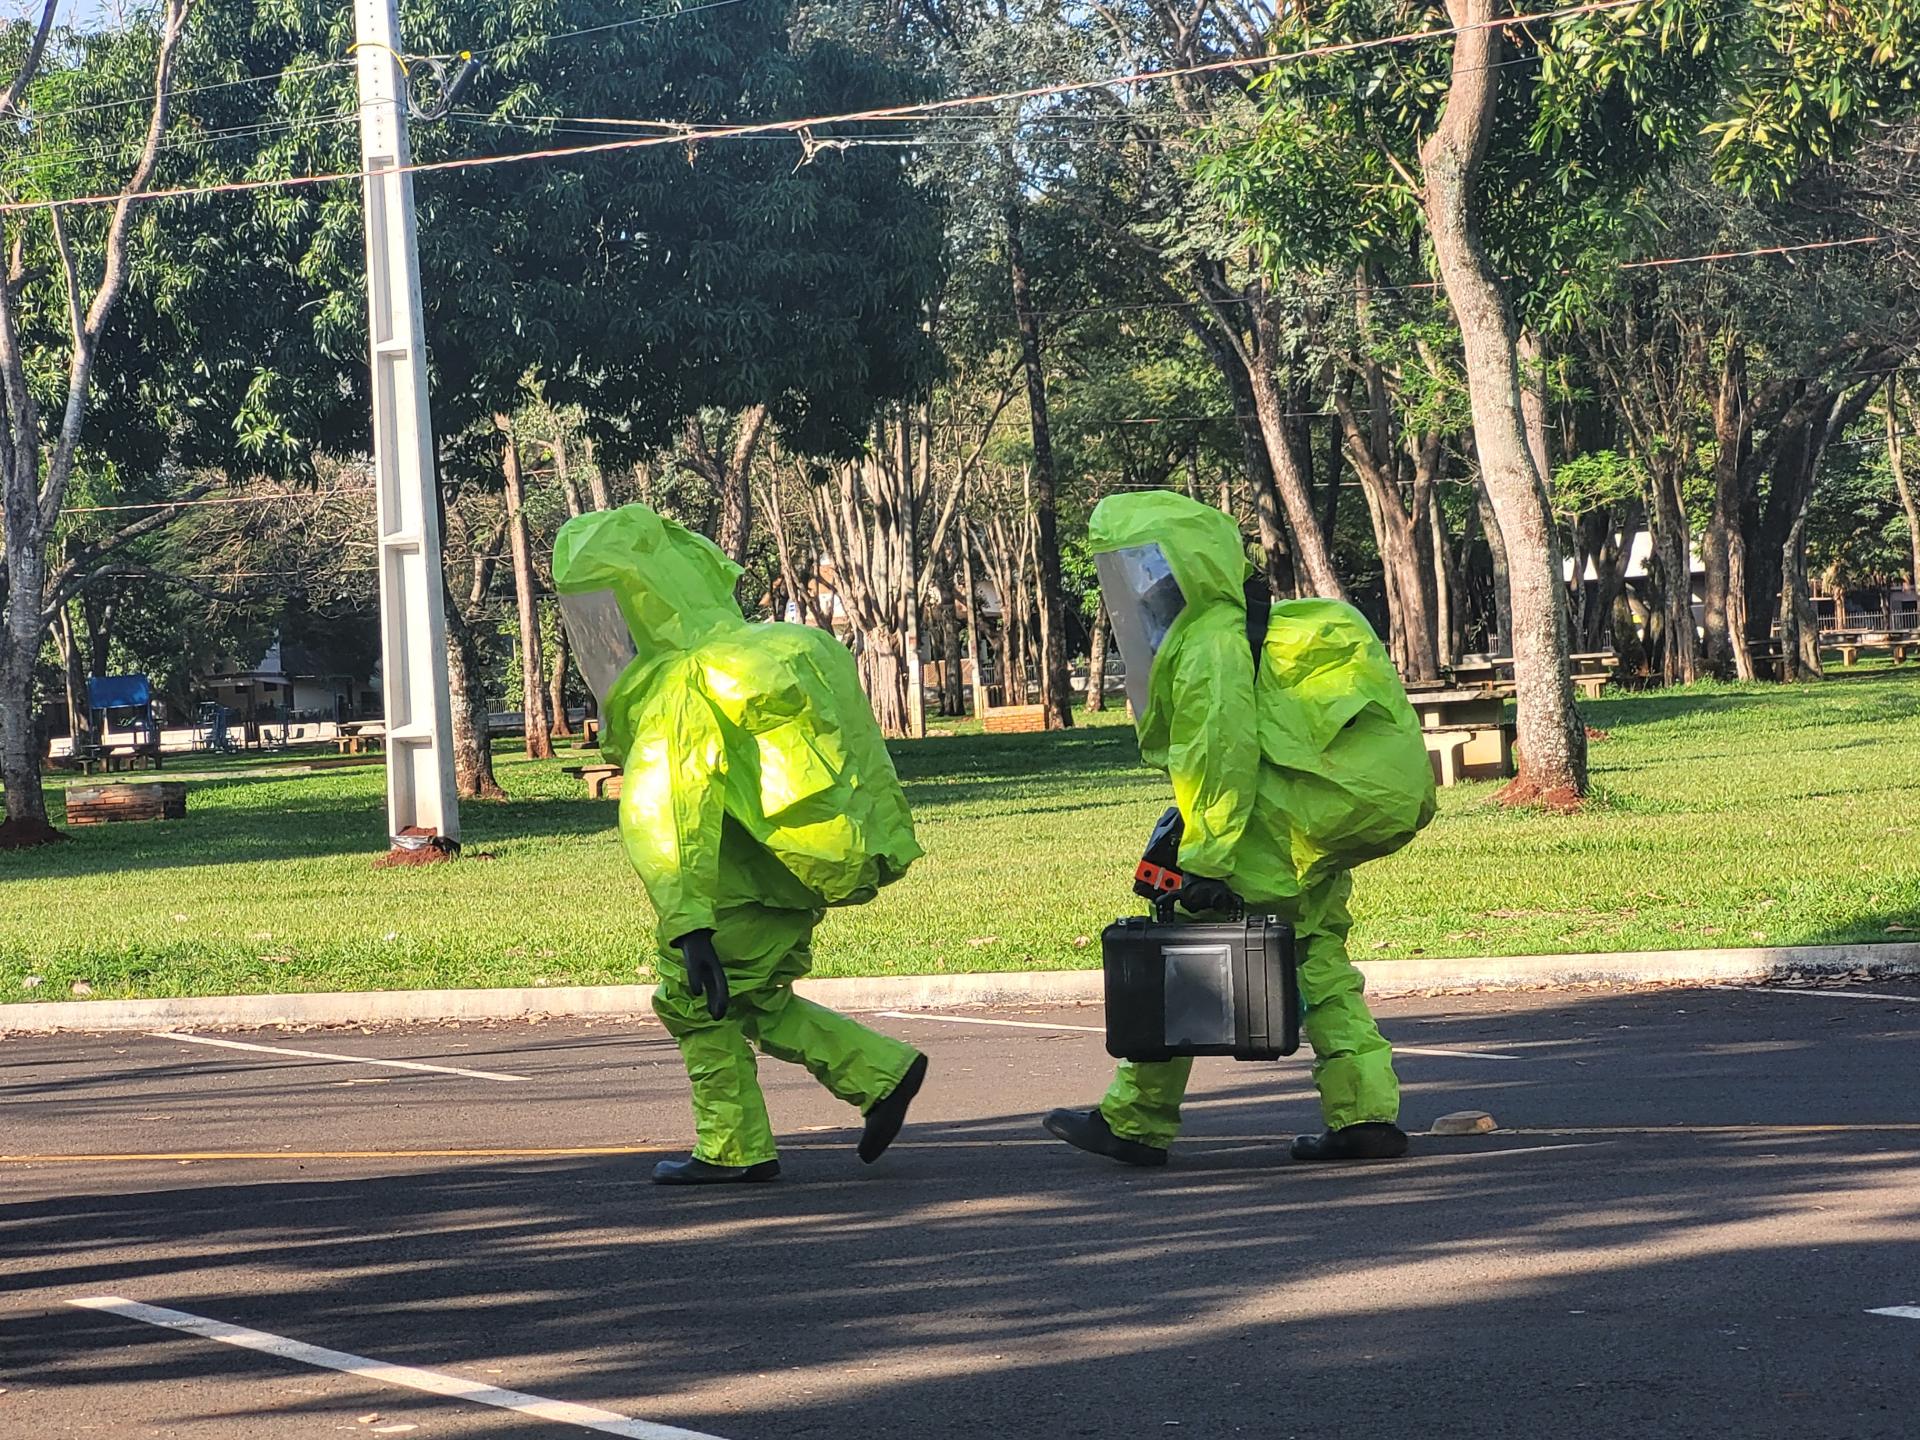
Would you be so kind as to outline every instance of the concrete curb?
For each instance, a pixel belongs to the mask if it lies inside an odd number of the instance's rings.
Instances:
[[[561,1017],[648,1016],[653,986],[612,986],[358,992],[23,1003],[0,1006],[0,1035],[50,1032],[274,1027]],[[1755,982],[1792,976],[1832,978],[1863,970],[1879,976],[1920,975],[1920,942],[1464,959],[1360,961],[1371,994],[1378,996],[1494,990]],[[840,1010],[863,1011],[981,1006],[1026,1007],[1099,1003],[1103,978],[1098,970],[808,979],[797,985],[799,993]]]

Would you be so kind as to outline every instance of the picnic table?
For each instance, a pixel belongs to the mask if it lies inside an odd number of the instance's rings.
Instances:
[[[1514,692],[1513,660],[1511,656],[1499,657],[1465,657],[1447,670],[1449,675],[1456,684],[1477,686],[1510,699]],[[1608,651],[1578,652],[1569,655],[1573,683],[1585,699],[1598,699],[1618,667],[1619,661],[1616,652]]]
[[[1408,686],[1408,696],[1420,720],[1437,784],[1447,787],[1469,778],[1507,778],[1513,774],[1513,726],[1504,719],[1504,697],[1488,686],[1459,686],[1439,682]]]
[[[577,777],[585,782],[589,799],[611,798],[620,799],[622,766],[613,764],[588,765],[563,767],[562,773],[570,777]]]
[[[1825,632],[1822,642],[1828,647],[1838,649],[1844,665],[1850,667],[1856,664],[1861,649],[1888,650],[1894,664],[1904,664],[1910,654],[1920,655],[1920,630],[1910,629],[1901,630],[1846,630]]]
[[[84,775],[91,775],[97,770],[106,773],[131,771],[143,767],[160,770],[162,761],[158,746],[119,746],[74,756],[71,763]]]
[[[382,748],[385,730],[385,721],[342,722],[335,738],[336,753],[343,755],[355,755],[378,752]]]

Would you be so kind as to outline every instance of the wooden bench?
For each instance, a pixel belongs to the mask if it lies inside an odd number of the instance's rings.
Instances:
[[[371,753],[380,753],[382,737],[376,733],[355,732],[342,734],[336,737],[334,742],[337,753],[343,755],[357,755]]]
[[[622,766],[610,764],[563,767],[562,773],[570,777],[580,778],[585,783],[589,799],[609,798],[619,800],[621,793]]]
[[[121,822],[184,818],[186,811],[186,785],[182,782],[70,786],[66,793],[66,823],[71,826]]]

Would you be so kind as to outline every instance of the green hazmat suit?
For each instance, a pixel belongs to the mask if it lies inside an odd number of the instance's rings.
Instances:
[[[1129,686],[1143,761],[1168,773],[1184,825],[1178,865],[1185,874],[1225,880],[1251,911],[1273,914],[1296,927],[1305,1035],[1315,1054],[1314,1076],[1328,1128],[1398,1120],[1399,1096],[1391,1051],[1364,1002],[1364,978],[1346,955],[1352,865],[1396,849],[1433,816],[1434,782],[1417,721],[1391,662],[1364,618],[1344,603],[1315,599],[1274,603],[1256,676],[1243,585],[1251,572],[1237,525],[1223,512],[1171,492],[1112,495],[1096,506],[1089,527],[1095,557],[1145,554],[1177,581],[1177,611],[1158,639],[1144,685],[1130,673]],[[1122,1064],[1099,1108],[1115,1135],[1165,1149],[1175,1137],[1192,1060]]]
[[[811,937],[827,906],[863,903],[920,856],[906,801],[846,648],[824,631],[783,623],[749,623],[733,597],[740,570],[711,542],[640,504],[574,518],[556,536],[552,572],[583,672],[602,694],[602,753],[624,763],[619,821],[623,845],[658,915],[655,1012],[680,1046],[692,1084],[698,1158],[717,1165],[750,1166],[776,1157],[775,1139],[757,1079],[755,1049],[805,1067],[833,1094],[865,1111],[895,1088],[919,1052],[793,993],[791,984],[811,968]],[[709,929],[732,995],[726,1016],[716,1021],[689,987],[684,963],[672,940]]]

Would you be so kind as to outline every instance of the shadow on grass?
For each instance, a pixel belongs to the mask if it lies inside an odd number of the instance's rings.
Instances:
[[[1253,1075],[1206,1097],[1171,1168],[1129,1172],[1047,1142],[1030,1116],[991,1101],[976,1118],[914,1125],[882,1166],[863,1172],[846,1153],[852,1132],[790,1140],[786,1184],[711,1192],[662,1191],[644,1183],[653,1156],[477,1164],[411,1173],[201,1179],[0,1204],[0,1255],[34,1267],[0,1333],[15,1401],[66,1407],[197,1406],[174,1419],[268,1437],[305,1433],[342,1403],[299,1395],[301,1370],[64,1305],[69,1296],[113,1293],[323,1345],[750,1440],[860,1436],[1206,1435],[1473,1435],[1902,1436],[1910,1433],[1911,1329],[1861,1312],[1915,1298],[1900,1288],[1920,1264],[1920,1135],[1898,1130],[1804,1133],[1759,1127],[1870,1124],[1911,1113],[1890,1076],[1911,1072],[1920,1040],[1920,1006],[1864,1037],[1856,1022],[1789,1070],[1777,1042],[1803,1042],[1822,1001],[1740,996],[1747,1019],[1712,1053],[1688,1013],[1712,996],[1570,998],[1535,1015],[1540,1035],[1576,1049],[1511,1067],[1479,1093],[1528,1134],[1462,1141],[1421,1138],[1401,1165],[1318,1170],[1284,1163],[1281,1124],[1312,1122],[1304,1103],[1276,1115],[1272,1086]],[[449,1406],[434,1410],[434,1435],[547,1435],[551,1430]],[[1484,1040],[1488,1017],[1467,1013],[1417,1027],[1419,1044]],[[1675,1120],[1757,1127],[1730,1135],[1632,1131]],[[1434,1085],[1430,1105],[1476,1095],[1473,1087]],[[1630,1132],[1552,1135],[1553,1122]]]
[[[370,864],[388,850],[383,797],[322,795],[288,800],[272,805],[226,805],[203,792],[252,787],[252,781],[199,783],[190,788],[188,815],[182,820],[67,828],[67,843],[0,854],[0,879],[53,879],[101,873],[250,864],[294,863],[361,856]],[[611,802],[591,802],[582,798],[529,798],[499,803],[470,803],[462,809],[464,843],[469,850],[509,841],[598,837],[612,830],[617,820]]]

